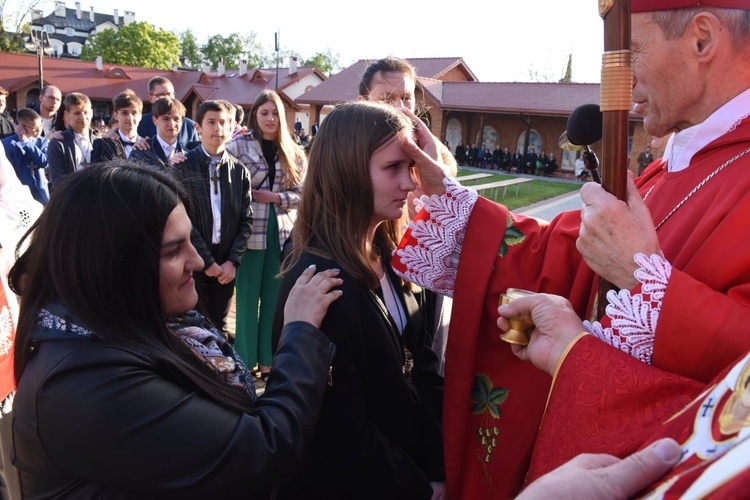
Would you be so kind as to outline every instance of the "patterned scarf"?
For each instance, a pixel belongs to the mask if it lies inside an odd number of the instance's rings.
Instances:
[[[222,382],[231,387],[245,391],[254,404],[257,398],[255,390],[254,379],[235,350],[219,332],[199,313],[193,310],[179,316],[166,318],[167,329],[187,346],[195,357]],[[94,332],[74,323],[69,311],[59,304],[50,304],[39,312],[38,325],[46,330],[45,337],[50,338],[64,338],[73,335],[86,338],[94,338]]]
[[[242,360],[230,344],[198,311],[192,310],[181,316],[167,318],[167,329],[189,347],[193,354],[226,385],[244,390],[254,403],[256,399],[254,377],[250,374]]]

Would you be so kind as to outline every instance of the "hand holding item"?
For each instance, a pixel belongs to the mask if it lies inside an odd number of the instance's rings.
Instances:
[[[498,308],[499,317],[497,321],[498,327],[503,330],[510,329],[510,318],[516,318],[525,315],[530,316],[534,326],[528,346],[515,344],[511,346],[513,351],[520,359],[530,361],[538,368],[550,374],[554,373],[560,358],[571,341],[579,334],[586,331],[581,321],[567,300],[558,296],[546,294],[533,294],[521,296]]]
[[[583,202],[581,225],[576,247],[594,272],[619,288],[630,289],[638,284],[633,274],[638,267],[632,258],[638,253],[649,255],[660,253],[659,244],[651,215],[633,182],[631,172],[628,172],[627,201],[622,201],[605,191],[600,185],[592,183],[584,184],[580,191]]]
[[[344,281],[337,277],[339,269],[331,269],[315,274],[315,266],[313,265],[304,270],[290,291],[284,307],[284,323],[287,324],[296,321],[303,321],[311,324],[319,329],[330,305],[344,293],[340,290],[332,289],[341,285]]]

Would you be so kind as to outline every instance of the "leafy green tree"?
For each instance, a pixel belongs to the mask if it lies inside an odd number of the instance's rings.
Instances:
[[[301,64],[303,66],[316,66],[321,72],[330,76],[334,71],[338,71],[340,69],[339,62],[339,54],[334,54],[332,49],[328,48],[325,52],[318,52],[308,59],[304,60]]]
[[[202,61],[202,55],[195,35],[191,29],[189,29],[179,34],[181,50],[181,55],[185,64],[190,67],[198,67]]]
[[[109,29],[92,36],[82,50],[81,59],[93,61],[100,54],[104,62],[118,64],[163,69],[169,69],[178,64],[180,52],[180,43],[178,37],[174,33],[156,28],[147,22],[134,22],[121,27],[117,30]]]
[[[246,60],[249,68],[260,68],[273,66],[275,54],[270,55],[265,52],[261,43],[257,42],[257,34],[252,31],[247,36],[241,36],[237,33],[233,33],[225,37],[219,34],[211,36],[200,48],[204,60],[209,61],[213,69],[217,68],[219,61],[223,61],[226,68],[238,68],[241,59]]]

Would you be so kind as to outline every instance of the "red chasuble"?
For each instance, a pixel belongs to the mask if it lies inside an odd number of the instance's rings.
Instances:
[[[510,498],[517,493],[523,481],[548,392],[550,378],[512,355],[509,345],[499,340],[496,322],[499,297],[509,287],[562,295],[569,299],[582,319],[588,319],[596,292],[594,273],[585,265],[575,246],[580,224],[580,211],[565,212],[548,224],[535,219],[509,213],[505,207],[480,197],[470,215],[462,246],[454,290],[454,302],[446,354],[444,412],[445,465],[450,499]],[[649,167],[636,182],[653,216],[663,254],[673,267],[662,305],[655,336],[653,363],[664,370],[707,383],[739,355],[750,349],[750,241],[750,118],[746,118],[731,131],[696,154],[687,170],[669,174],[659,160]],[[409,230],[398,248],[426,246],[424,242],[417,241]],[[408,269],[397,253],[392,266],[402,274]],[[425,220],[431,217],[422,210],[415,220]],[[600,318],[603,326],[611,326],[609,317]],[[640,293],[640,285],[632,293]]]
[[[606,453],[623,458],[660,438],[671,437],[683,446],[683,459],[657,483],[648,488],[648,498],[695,498],[709,495],[713,498],[743,498],[750,489],[750,352],[726,369],[708,385],[654,368],[616,350],[590,335],[583,335],[571,348],[559,366],[535,448],[529,475],[530,482],[581,453]]]
[[[0,403],[6,399],[15,389],[15,382],[13,366],[13,362],[14,358],[13,353],[13,342],[15,338],[15,331],[14,324],[8,300],[4,286],[0,282]]]

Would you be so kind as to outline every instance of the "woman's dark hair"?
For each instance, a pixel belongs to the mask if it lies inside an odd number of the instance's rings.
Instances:
[[[9,282],[13,291],[22,297],[15,346],[15,378],[19,381],[32,354],[32,343],[29,338],[40,310],[54,301],[63,304],[99,339],[136,348],[186,376],[197,389],[224,406],[241,411],[252,411],[248,396],[223,384],[202,366],[187,348],[167,330],[159,291],[161,242],[166,222],[175,207],[187,201],[178,182],[166,173],[119,160],[93,166],[70,175],[59,183],[41,215],[20,242],[17,251],[29,240],[28,245],[10,271]]]

